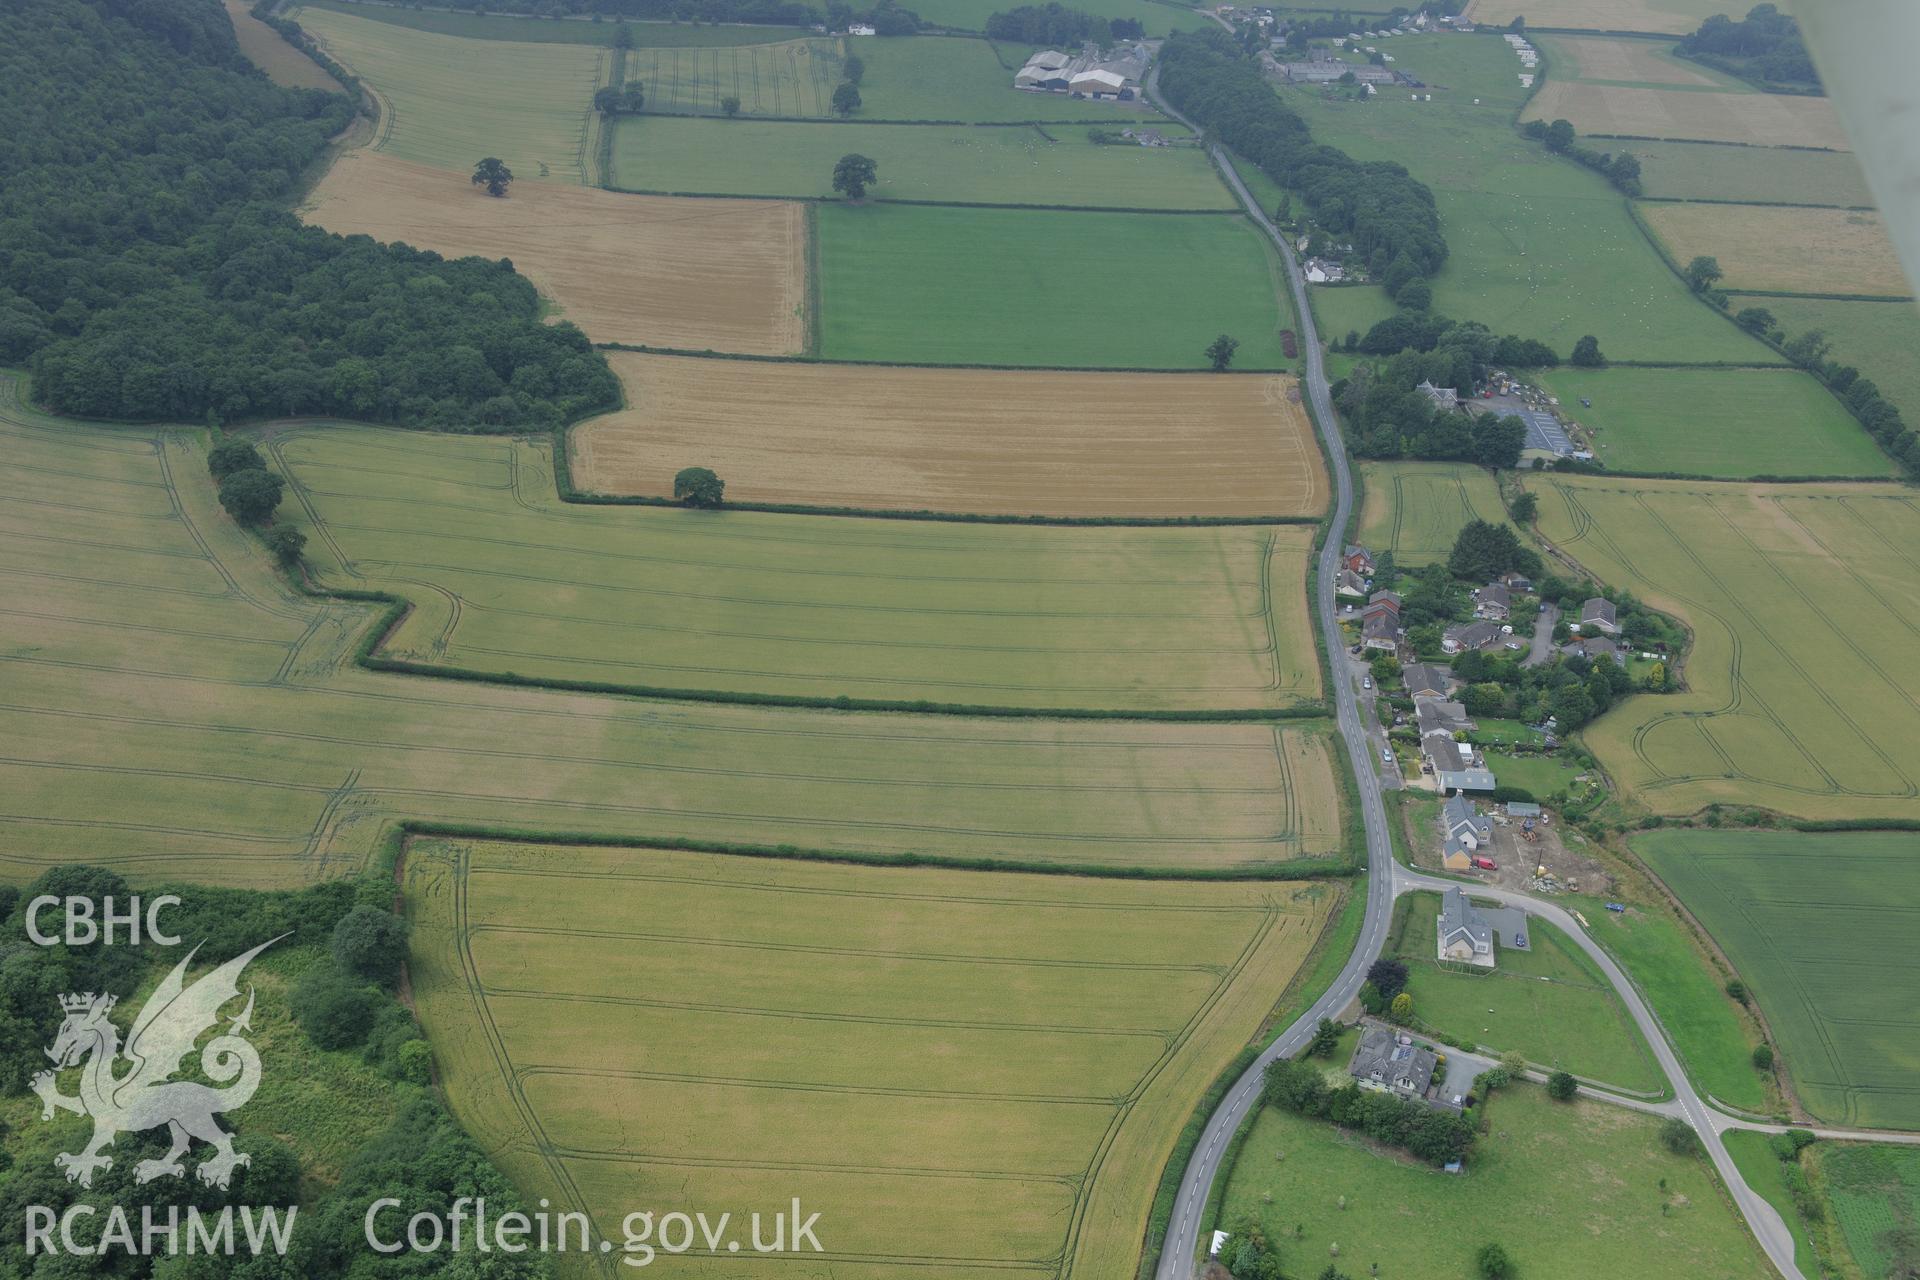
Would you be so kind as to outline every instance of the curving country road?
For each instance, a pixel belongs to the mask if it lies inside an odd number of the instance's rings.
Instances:
[[[1156,1270],[1157,1280],[1191,1280],[1199,1253],[1203,1211],[1228,1142],[1257,1103],[1267,1064],[1302,1049],[1321,1018],[1334,1016],[1356,998],[1368,967],[1382,952],[1397,895],[1418,890],[1443,890],[1456,883],[1410,871],[1394,861],[1380,783],[1347,664],[1337,661],[1343,649],[1333,582],[1353,508],[1351,467],[1331,402],[1328,380],[1303,277],[1291,245],[1248,192],[1219,146],[1208,144],[1216,166],[1249,215],[1279,248],[1286,268],[1305,365],[1304,385],[1334,482],[1335,499],[1329,532],[1320,554],[1314,603],[1330,662],[1337,721],[1352,764],[1364,827],[1368,870],[1365,915],[1356,947],[1333,985],[1236,1080],[1208,1122],[1184,1172]],[[1792,1236],[1778,1212],[1747,1184],[1725,1148],[1722,1133],[1732,1127],[1774,1132],[1775,1127],[1736,1119],[1708,1107],[1693,1087],[1659,1023],[1626,974],[1563,908],[1525,895],[1475,885],[1474,896],[1498,900],[1556,924],[1596,961],[1618,992],[1653,1051],[1676,1096],[1670,1103],[1650,1104],[1583,1087],[1589,1097],[1683,1118],[1693,1127],[1760,1246],[1785,1280],[1806,1280],[1795,1263]],[[1144,85],[1157,107],[1198,134],[1203,132],[1159,96],[1157,65]]]

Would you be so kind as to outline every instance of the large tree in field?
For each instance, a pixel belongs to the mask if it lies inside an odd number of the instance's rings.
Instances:
[[[1206,348],[1204,353],[1213,371],[1222,372],[1229,368],[1239,345],[1238,340],[1226,334],[1221,334]]]
[[[856,153],[845,154],[836,164],[832,176],[832,186],[834,190],[843,194],[850,200],[857,201],[863,198],[867,189],[877,181],[877,166],[875,160]]]
[[[1599,368],[1605,366],[1606,360],[1600,349],[1597,337],[1590,335],[1585,335],[1578,340],[1574,346],[1568,362],[1577,367]]]
[[[1702,255],[1693,258],[1685,268],[1684,274],[1694,291],[1703,291],[1723,278],[1723,271],[1715,257]]]
[[[724,491],[724,481],[709,468],[695,466],[685,468],[676,474],[673,489],[675,499],[691,507],[715,508],[722,504]]]
[[[850,82],[843,82],[835,88],[831,98],[831,108],[836,115],[847,118],[862,106],[861,96],[856,86]]]
[[[224,509],[240,524],[256,525],[269,520],[284,494],[284,482],[279,476],[259,467],[229,473],[218,482],[218,499]]]
[[[504,197],[514,176],[504,162],[495,157],[487,157],[477,163],[471,180],[474,185],[483,186],[491,197]]]

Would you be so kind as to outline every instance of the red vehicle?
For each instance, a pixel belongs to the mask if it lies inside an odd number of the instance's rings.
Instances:
[[[1497,869],[1497,865],[1494,860],[1488,857],[1480,856],[1472,859],[1473,865],[1478,869],[1490,871]]]

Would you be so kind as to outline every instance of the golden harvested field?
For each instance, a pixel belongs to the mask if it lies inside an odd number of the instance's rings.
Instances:
[[[1678,35],[1691,34],[1710,15],[1731,12],[1741,17],[1749,6],[1730,5],[1724,0],[1472,0],[1463,13],[1477,23],[1504,26],[1523,15],[1529,28],[1560,28],[1601,31],[1628,31]],[[1784,11],[1792,10],[1789,4],[1777,4]]]
[[[397,157],[468,173],[482,157],[501,157],[522,184],[542,179],[568,183],[592,182],[599,127],[591,97],[611,76],[612,50],[583,44],[528,43],[450,36],[317,8],[297,9],[296,18],[333,58],[361,78],[380,103],[380,118],[374,147]]]
[[[649,840],[679,838],[1077,866],[1249,869],[1340,852],[1343,827],[1324,726],[1011,720],[674,703],[365,671],[351,660],[379,607],[299,597],[274,573],[264,548],[218,508],[200,431],[101,427],[43,417],[19,406],[11,378],[0,385],[0,628],[0,879],[23,880],[61,861],[110,865],[141,880],[190,879],[242,886],[284,885],[357,871],[400,817]],[[445,513],[415,479],[447,438],[391,432],[388,449],[338,477],[364,490],[415,495],[387,512]],[[413,582],[407,594],[446,613],[431,583]],[[600,512],[574,507],[570,517],[591,524]]]
[[[1648,88],[1595,84],[1550,78],[1528,105],[1522,120],[1566,118],[1583,134],[1738,143],[1759,146],[1815,147],[1846,151],[1852,148],[1837,114],[1826,98],[1744,92]]]
[[[283,39],[278,32],[252,15],[249,0],[224,0],[224,5],[242,52],[276,84],[292,88],[314,88],[342,93],[345,89],[322,67]]]
[[[1671,44],[1640,39],[1597,36],[1540,36],[1539,43],[1550,54],[1567,60],[1554,64],[1553,75],[1561,79],[1642,84],[1744,89],[1733,77],[1720,76],[1702,66],[1673,56]]]
[[[1828,208],[1785,208],[1699,204],[1647,203],[1639,206],[1642,215],[1675,260],[1683,263],[1698,255],[1715,255],[1724,271],[1723,288],[1826,294],[1906,295],[1912,292],[1878,213]]]
[[[1150,883],[919,868],[875,869],[659,850],[414,840],[405,861],[413,991],[455,1114],[527,1195],[586,1212],[619,1249],[622,1216],[634,1210],[731,1212],[743,1236],[747,1215],[799,1201],[819,1218],[820,1252],[779,1259],[697,1252],[672,1260],[671,1274],[705,1277],[831,1276],[867,1280],[990,1275],[1108,1280],[1133,1274],[1156,1184],[1184,1122],[1217,1072],[1249,1041],[1310,950],[1337,896],[1331,886],[1294,883]],[[590,1274],[592,1264],[575,1256],[562,1274]]]
[[[1324,510],[1328,486],[1313,432],[1291,377],[986,371],[747,363],[610,352],[610,361],[626,387],[627,408],[580,425],[571,434],[573,479],[584,491],[668,496],[676,470],[694,463],[711,466],[726,479],[729,500],[989,514],[1138,517],[1312,515]]]
[[[680,199],[627,195],[556,184],[516,183],[504,200],[488,196],[460,171],[436,168],[362,148],[340,156],[301,211],[308,221],[343,234],[363,233],[455,256],[507,257],[558,305],[560,317],[578,324],[593,340],[771,355],[797,353],[805,344],[806,261],[804,208],[787,202]]]

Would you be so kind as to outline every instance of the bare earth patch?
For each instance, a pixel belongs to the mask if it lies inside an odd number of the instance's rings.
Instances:
[[[1843,151],[1852,150],[1838,116],[1827,99],[1774,94],[1654,89],[1549,80],[1532,100],[1522,118],[1526,120],[1566,118],[1583,134],[1739,143],[1748,145],[1817,147]]]
[[[805,234],[803,206],[784,202],[677,199],[628,195],[550,183],[516,182],[507,198],[488,197],[466,175],[360,149],[340,158],[301,211],[306,220],[342,234],[362,233],[447,254],[510,258],[569,319],[596,341],[721,350],[751,354],[791,354],[803,348],[805,336]]]
[[[244,0],[225,0],[225,9],[232,23],[237,41],[244,55],[277,85],[290,88],[313,88],[337,92],[343,91],[343,87],[317,63],[282,38],[279,33],[251,14],[251,6]]]
[[[1640,208],[1644,217],[1677,260],[1684,262],[1699,254],[1716,256],[1725,272],[1723,288],[1828,294],[1903,295],[1911,292],[1878,213],[1827,208],[1785,208],[1691,204],[1648,204]]]
[[[573,480],[586,491],[666,496],[676,470],[692,464],[711,466],[728,481],[727,497],[740,501],[992,514],[1135,517],[1309,515],[1324,509],[1327,491],[1321,460],[1293,378],[1278,376],[986,371],[815,365],[772,365],[609,352],[626,389],[628,408],[583,424],[572,432]]]

